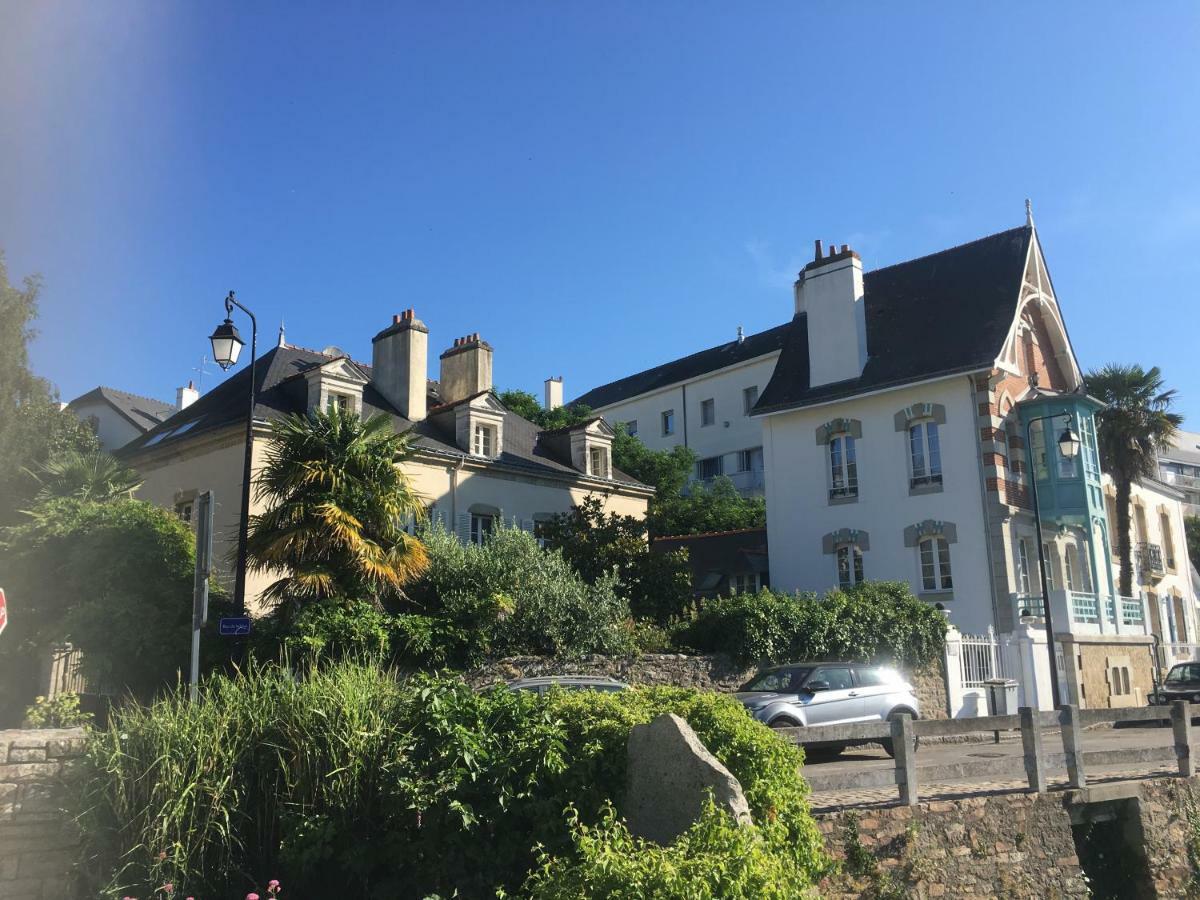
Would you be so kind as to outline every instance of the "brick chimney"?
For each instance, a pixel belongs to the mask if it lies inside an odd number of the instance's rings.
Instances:
[[[452,347],[440,354],[440,394],[443,403],[452,403],[492,388],[492,369],[493,351],[491,346],[480,338],[478,332],[454,340]]]
[[[800,273],[795,285],[795,312],[806,314],[809,357],[810,387],[857,378],[861,375],[868,357],[865,321],[865,299],[862,263],[858,253],[843,244],[839,250],[831,243],[829,253],[824,256],[821,241],[815,242],[815,257]]]
[[[544,408],[547,410],[552,410],[563,406],[563,380],[562,376],[547,378],[544,383]]]
[[[415,318],[415,311],[411,307],[393,318],[392,324],[377,334],[372,341],[372,384],[408,420],[415,422],[423,420],[427,413],[428,330],[424,323]]]
[[[176,397],[176,410],[182,410],[188,407],[198,400],[200,395],[198,390],[194,386],[193,382],[190,380],[187,386],[177,388]]]

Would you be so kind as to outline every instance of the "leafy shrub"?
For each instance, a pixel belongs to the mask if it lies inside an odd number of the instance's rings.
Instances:
[[[630,727],[666,711],[683,715],[710,749],[741,781],[757,825],[745,833],[730,833],[709,816],[685,845],[708,865],[746,868],[730,852],[761,857],[741,879],[748,885],[771,884],[761,872],[786,871],[798,890],[815,881],[828,867],[798,771],[803,755],[748,716],[733,698],[676,689],[637,690],[615,694],[553,692],[546,697],[500,689],[477,694],[458,679],[419,677],[404,683],[378,668],[341,661],[298,676],[279,667],[252,667],[238,678],[214,677],[203,685],[200,703],[189,703],[182,691],[146,707],[129,706],[115,712],[108,728],[93,735],[79,773],[79,804],[94,894],[147,896],[165,882],[196,896],[232,896],[253,886],[252,873],[273,872],[286,884],[305,884],[307,896],[490,896],[519,889],[532,869],[575,872],[574,863],[553,861],[559,855],[589,866],[584,845],[569,831],[563,812],[573,804],[578,827],[597,827],[607,843],[622,840],[607,810],[625,784],[625,749]]]
[[[259,630],[258,649],[271,652],[277,642],[294,659],[336,659],[346,657],[383,659],[389,654],[396,629],[396,618],[368,600],[332,598],[305,602],[295,607],[285,603],[278,606]]]
[[[463,544],[439,527],[431,530],[424,536],[430,564],[423,577],[407,590],[427,620],[407,620],[400,627],[405,658],[422,663],[429,655],[445,663],[469,667],[488,655],[534,654],[556,656],[577,656],[592,653],[623,654],[632,648],[622,623],[629,617],[628,605],[616,595],[616,577],[602,577],[590,585],[577,575],[558,552],[543,552],[531,535],[517,528],[498,527],[483,545]]]
[[[836,659],[893,662],[901,666],[918,667],[935,659],[945,641],[946,620],[940,611],[913,596],[908,584],[897,582],[868,582],[847,590],[834,590],[821,597],[814,594],[785,595],[767,590],[708,601],[693,620],[676,634],[681,645],[705,652],[724,652],[743,662]]]
[[[569,819],[574,855],[555,857],[544,851],[539,854],[539,867],[524,885],[530,900],[671,900],[678,898],[733,898],[787,900],[801,896],[801,886],[810,883],[806,873],[786,854],[774,851],[755,829],[741,827],[710,803],[697,824],[665,848],[633,837],[610,805],[605,807],[597,826],[584,825],[575,815]]]
[[[28,707],[24,715],[23,727],[39,729],[44,728],[65,728],[89,725],[93,717],[91,713],[80,710],[79,694],[72,692],[63,692],[50,699],[43,696],[36,697],[34,704]]]

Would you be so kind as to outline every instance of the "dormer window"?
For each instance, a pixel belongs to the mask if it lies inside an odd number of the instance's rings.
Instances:
[[[335,411],[342,414],[348,414],[353,408],[353,398],[348,394],[332,392],[328,394],[326,411],[331,414]]]
[[[607,448],[600,446],[592,446],[589,448],[588,463],[588,474],[598,477],[605,478],[609,477],[608,455]]]
[[[475,424],[472,451],[477,456],[490,457],[494,456],[495,440],[495,431],[492,426],[483,424]]]
[[[307,386],[307,407],[310,412],[323,411],[327,414],[338,412],[344,415],[359,416],[362,411],[362,392],[367,380],[361,368],[347,357],[338,357],[325,363],[312,367],[303,373]]]

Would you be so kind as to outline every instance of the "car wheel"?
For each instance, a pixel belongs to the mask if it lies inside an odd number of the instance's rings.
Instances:
[[[893,758],[895,757],[895,750],[893,741],[890,737],[882,740],[881,743],[886,753]],[[911,710],[903,709],[896,710],[889,714],[886,721],[891,724],[901,713],[908,713],[915,719],[916,717]],[[914,750],[919,749],[920,743],[920,735],[914,735]]]
[[[772,720],[769,727],[773,729],[800,727],[800,722],[786,716],[781,716]]]

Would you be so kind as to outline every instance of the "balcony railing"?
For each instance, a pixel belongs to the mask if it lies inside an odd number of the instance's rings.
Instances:
[[[1136,550],[1139,570],[1145,575],[1157,578],[1161,578],[1165,572],[1163,556],[1161,547],[1156,544],[1143,542],[1136,545]]]
[[[1182,488],[1194,490],[1200,490],[1200,477],[1192,476],[1165,470],[1161,472],[1162,480],[1168,483]]]
[[[1122,624],[1134,626],[1143,626],[1145,622],[1145,613],[1143,601],[1138,598],[1121,597]]]
[[[1098,599],[1094,594],[1079,592],[1068,592],[1068,597],[1072,620],[1084,624],[1099,624],[1100,607]]]

